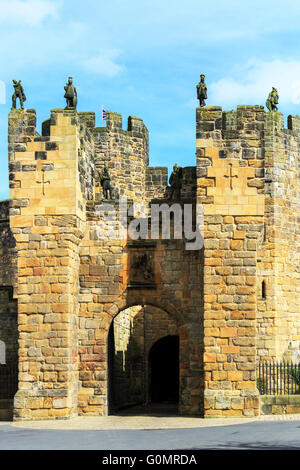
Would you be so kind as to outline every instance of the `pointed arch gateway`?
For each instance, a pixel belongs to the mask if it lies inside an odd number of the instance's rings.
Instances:
[[[135,305],[122,310],[112,321],[108,333],[107,341],[108,387],[107,393],[108,401],[108,413],[113,414],[123,409],[137,405],[149,405],[160,403],[162,411],[167,411],[170,403],[178,407],[180,383],[179,377],[180,367],[180,324],[177,319],[162,309],[152,305]]]

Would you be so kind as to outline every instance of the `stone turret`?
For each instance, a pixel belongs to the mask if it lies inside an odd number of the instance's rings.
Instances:
[[[197,108],[197,156],[198,196],[205,209],[208,238],[204,255],[207,269],[204,279],[206,296],[204,316],[211,328],[206,330],[211,338],[206,349],[212,363],[206,393],[208,401],[208,414],[214,414],[216,409],[226,410],[232,400],[248,400],[245,396],[252,397],[256,387],[255,380],[256,359],[280,359],[289,348],[299,349],[299,276],[299,169],[299,117],[288,116],[288,129],[284,129],[283,117],[280,113],[266,112],[262,106],[238,106],[237,110],[224,112],[218,107]],[[213,364],[218,354],[223,358],[214,373]],[[229,385],[228,379],[237,380]],[[220,389],[217,393],[211,390]]]
[[[97,170],[103,170],[105,163],[108,166],[111,177],[117,188],[120,196],[125,196],[133,200],[140,201],[146,201],[145,188],[146,170],[149,164],[149,142],[148,131],[145,125],[141,119],[131,116],[128,119],[128,126],[126,131],[122,129],[122,115],[107,111],[106,127],[102,128],[94,128],[93,133],[95,144],[95,162]]]

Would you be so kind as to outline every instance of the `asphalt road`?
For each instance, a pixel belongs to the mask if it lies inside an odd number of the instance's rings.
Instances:
[[[237,450],[241,449],[250,450],[269,449],[277,450],[300,449],[300,420],[298,421],[287,421],[255,422],[233,425],[178,429],[116,430],[57,430],[22,428],[7,424],[0,425],[0,450],[140,450],[183,450],[192,449]]]

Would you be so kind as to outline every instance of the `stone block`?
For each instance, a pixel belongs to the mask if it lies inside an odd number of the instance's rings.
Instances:
[[[299,405],[300,405],[300,395],[288,395],[288,404]]]
[[[230,409],[231,403],[230,397],[222,396],[217,396],[215,402],[216,411],[217,410],[223,410]]]
[[[227,338],[232,338],[237,336],[237,328],[229,327],[221,327],[220,330],[220,337],[224,338],[229,337]]]
[[[66,409],[68,406],[68,400],[65,398],[54,398],[53,401],[53,408],[56,409]]]

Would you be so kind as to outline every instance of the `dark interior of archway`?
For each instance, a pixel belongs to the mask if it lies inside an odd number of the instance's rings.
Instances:
[[[114,333],[113,322],[112,322],[109,329],[108,338],[108,344],[107,342],[108,349],[107,353],[108,361],[108,413],[111,414],[114,410],[114,384],[113,379],[114,373],[113,366],[114,368],[114,363],[113,359],[114,355]]]
[[[113,414],[135,409],[135,413],[153,412],[158,413],[177,413],[179,390],[179,338],[176,334],[165,336],[153,344],[147,356],[146,356],[144,316],[135,316],[135,322],[129,326],[126,316],[128,312],[120,322],[112,321],[108,334],[107,342],[108,374],[108,413]],[[150,341],[152,329],[148,335]],[[160,324],[156,325],[156,331]]]
[[[150,378],[150,397],[152,403],[178,403],[179,395],[179,336],[166,336],[155,343],[152,347],[149,354]]]

